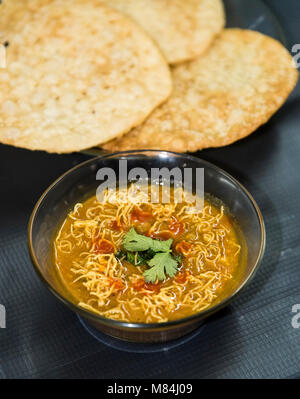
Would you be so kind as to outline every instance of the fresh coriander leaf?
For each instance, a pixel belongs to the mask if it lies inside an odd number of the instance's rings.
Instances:
[[[178,266],[178,262],[169,254],[167,255],[169,255],[167,259],[167,263],[165,264],[165,268],[166,274],[170,277],[174,277],[176,274],[178,270],[177,267]]]
[[[144,258],[141,254],[137,253],[137,256],[136,253],[128,252],[127,251],[126,258],[127,261],[135,266],[140,266],[138,265],[146,264],[147,261]]]
[[[124,237],[123,241],[123,245],[126,250],[132,252],[145,251],[151,248],[153,240],[149,237],[144,236],[137,233],[136,232],[134,228],[131,228],[126,234]]]
[[[130,252],[127,252],[126,255],[126,260],[130,263],[136,266],[137,264],[138,262],[134,253]],[[137,263],[136,262],[137,260]]]
[[[151,260],[155,254],[156,253],[152,250],[150,249],[146,251],[136,252],[132,252],[119,250],[115,255],[116,258],[120,260],[122,259],[126,259],[129,263],[133,264],[134,266],[145,265],[147,264],[147,261]]]
[[[165,280],[166,278],[164,271],[164,268],[162,268],[159,266],[153,266],[145,271],[143,274],[144,277],[146,282],[148,283],[152,282],[154,284],[157,279],[161,281]]]
[[[162,281],[166,279],[166,273],[170,277],[174,277],[178,270],[177,268],[178,262],[173,258],[169,252],[162,253],[158,253],[147,263],[151,267],[143,274],[147,282],[155,282],[157,278],[158,280]]]
[[[131,228],[128,233],[124,237],[123,242],[123,246],[126,250],[126,260],[136,266],[143,264],[147,264],[151,267],[143,273],[144,277],[147,282],[155,282],[157,279],[161,281],[166,280],[166,275],[172,277],[177,273],[177,268],[178,264],[181,260],[181,256],[177,256],[176,259],[171,255],[171,247],[173,240],[171,239],[164,241],[153,239],[137,233],[134,228]]]
[[[146,264],[146,263],[148,259],[145,259],[141,256],[138,254],[136,257],[135,253],[119,250],[115,255],[116,258],[120,260],[126,259],[127,261],[135,266],[141,265],[142,264]]]
[[[156,240],[152,240],[152,244],[151,249],[155,252],[169,252],[173,241],[173,239],[169,239],[165,241]]]
[[[135,266],[140,265],[147,265],[147,262],[153,258],[155,254],[156,253],[152,250],[150,249],[146,251],[144,251],[138,252],[137,258],[136,256],[137,261],[135,265]],[[129,261],[128,259],[128,255],[127,258],[128,262]]]
[[[128,233],[124,236],[123,243],[124,248],[128,251],[133,252],[137,252],[151,250],[155,252],[169,252],[173,241],[174,240],[170,239],[165,241],[161,241],[156,239],[153,239],[137,233],[134,228],[131,228]]]
[[[150,249],[146,251],[139,254],[143,257],[144,261],[145,259],[145,264],[155,256],[156,252],[155,252],[151,249]]]

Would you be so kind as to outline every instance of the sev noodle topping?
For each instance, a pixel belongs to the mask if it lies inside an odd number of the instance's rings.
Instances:
[[[171,203],[150,203],[147,192],[131,187],[127,190],[106,190],[102,201],[98,202],[95,196],[82,203],[76,204],[63,223],[54,239],[54,257],[58,273],[66,288],[79,306],[100,315],[111,319],[128,322],[159,323],[186,317],[208,308],[221,301],[230,291],[241,267],[242,258],[241,251],[242,245],[233,220],[226,213],[223,206],[214,206],[210,200],[205,199],[203,208],[197,213],[189,213],[191,203],[189,199],[178,202],[175,195],[171,196]],[[128,195],[129,200],[124,201],[124,195]]]

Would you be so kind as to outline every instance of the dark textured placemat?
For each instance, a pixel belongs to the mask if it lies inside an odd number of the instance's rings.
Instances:
[[[300,376],[300,329],[294,329],[291,324],[293,304],[300,303],[300,211],[299,207],[300,189],[300,86],[287,103],[271,121],[250,137],[226,148],[202,151],[198,155],[222,167],[236,177],[251,191],[261,208],[265,220],[267,232],[267,248],[262,266],[251,284],[234,303],[211,319],[198,337],[185,345],[166,352],[150,354],[139,354],[116,351],[98,342],[82,328],[76,316],[56,300],[42,285],[34,273],[27,252],[26,229],[29,216],[35,202],[44,189],[64,171],[86,158],[80,154],[59,156],[36,152],[31,152],[6,146],[0,146],[0,300],[7,308],[7,329],[0,329],[0,378],[32,377],[75,378],[140,378],[157,377],[184,378],[295,377]],[[269,0],[270,4],[281,19],[289,35],[289,45],[300,40],[299,20],[300,16],[300,5],[298,0],[281,1]]]

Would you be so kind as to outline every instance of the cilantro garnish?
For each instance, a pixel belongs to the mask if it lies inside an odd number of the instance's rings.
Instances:
[[[137,233],[134,228],[131,228],[126,234],[123,239],[123,246],[127,251],[136,252],[141,251],[145,251],[151,248],[152,242],[153,240],[149,237],[144,236]]]
[[[171,239],[164,241],[153,239],[137,233],[132,227],[124,237],[123,242],[123,246],[126,251],[119,251],[115,256],[120,259],[124,258],[129,262],[136,266],[141,265],[148,265],[150,268],[143,273],[146,282],[155,282],[157,279],[161,281],[165,280],[167,276],[174,277],[178,270],[178,265],[181,261],[181,257],[172,255],[171,247],[173,240]]]
[[[135,266],[144,265],[146,265],[148,261],[152,259],[155,254],[155,252],[151,250],[149,250],[141,252],[137,252],[123,251],[121,250],[117,252],[115,256],[120,260],[124,259]]]
[[[155,252],[168,252],[171,250],[171,246],[173,241],[173,239],[169,239],[165,241],[163,241],[152,239],[152,244],[151,249]]]
[[[169,252],[165,252],[161,253],[157,253],[148,263],[151,269],[146,270],[143,275],[144,275],[146,281],[154,283],[157,279],[161,281],[166,280],[166,273],[170,277],[174,277],[178,271],[177,267],[178,263],[172,256]]]
[[[135,252],[150,250],[150,249],[156,252],[166,252],[170,250],[173,240],[171,239],[164,241],[153,239],[137,233],[134,228],[131,228],[125,236],[124,235],[123,244],[124,248],[128,251]]]

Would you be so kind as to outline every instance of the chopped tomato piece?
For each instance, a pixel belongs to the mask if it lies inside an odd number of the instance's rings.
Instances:
[[[163,240],[167,240],[171,238],[173,238],[173,233],[167,230],[162,230],[164,231],[157,232],[153,232],[148,235],[152,238]]]
[[[112,284],[112,285],[114,288],[115,289],[119,291],[123,291],[125,287],[125,284],[120,280],[114,280]]]
[[[192,247],[193,246],[189,243],[185,241],[182,241],[176,245],[176,252],[181,253],[184,255],[187,255],[190,251]]]
[[[174,217],[172,221],[169,225],[169,230],[176,236],[182,234],[184,231],[184,224],[181,222],[177,221],[176,217],[175,219]]]
[[[142,279],[140,279],[138,280],[132,284],[134,289],[137,291],[139,291],[144,287],[145,281]]]
[[[118,231],[125,230],[125,226],[122,224],[121,224],[119,220],[113,220],[111,223],[111,228],[116,231]]]
[[[102,237],[95,245],[95,252],[103,254],[107,254],[114,253],[114,246],[110,241],[103,238]]]
[[[161,285],[158,283],[155,284],[151,283],[147,283],[142,279],[140,279],[133,283],[133,287],[136,291],[140,291],[144,289],[144,290],[151,291],[154,293],[158,293],[160,290]]]
[[[175,281],[181,284],[185,283],[189,274],[188,272],[184,271],[180,271],[175,277]]]
[[[152,292],[157,293],[159,292],[161,287],[159,283],[154,284],[152,283],[145,283],[145,289],[149,291],[154,291]]]
[[[148,212],[144,211],[137,207],[135,207],[132,212],[131,215],[131,221],[134,222],[147,222],[153,219],[153,216],[151,212]]]

